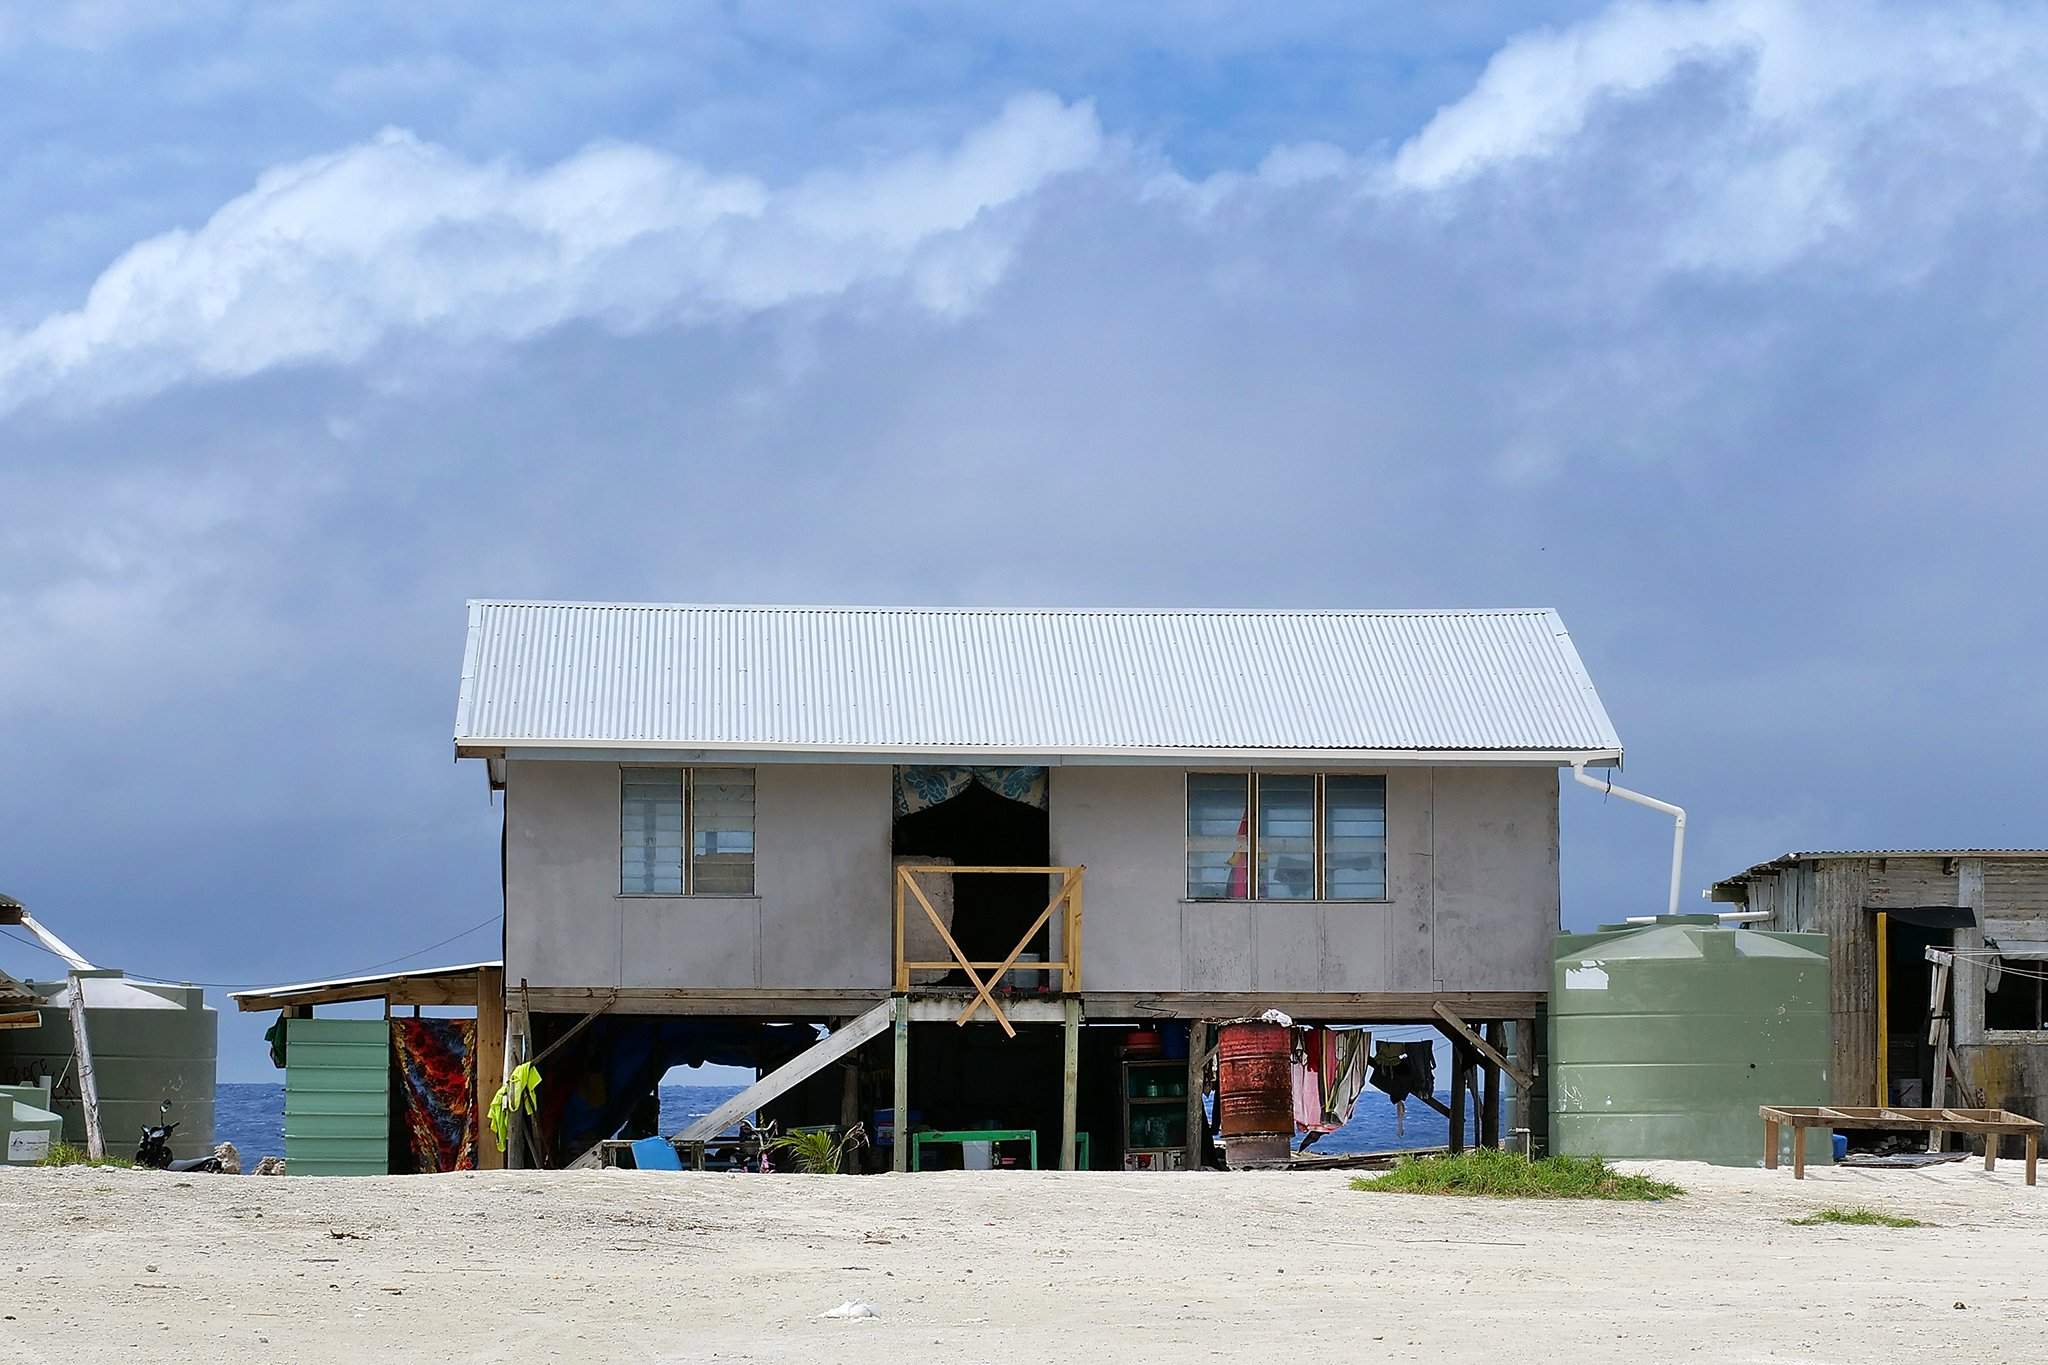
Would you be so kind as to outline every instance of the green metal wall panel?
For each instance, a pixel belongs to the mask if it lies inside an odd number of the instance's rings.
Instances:
[[[1720,926],[1712,917],[1682,916],[1557,938],[1549,1020],[1551,1148],[1565,1154],[1701,1160],[1723,1165],[1761,1164],[1760,1104],[1815,1105],[1829,1103],[1830,1014],[1826,940],[1822,935],[1774,933]],[[1809,1161],[1827,1160],[1827,1134],[1809,1137]]]
[[[389,1124],[390,1024],[383,1019],[362,1020],[309,1018],[288,1020],[285,1113],[286,1168],[289,1175],[349,1175],[386,1174],[389,1170]]]

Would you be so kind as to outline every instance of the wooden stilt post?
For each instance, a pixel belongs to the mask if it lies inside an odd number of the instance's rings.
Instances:
[[[1483,1093],[1480,1112],[1480,1146],[1497,1149],[1501,1146],[1500,1122],[1501,1106],[1501,1072],[1498,1066],[1488,1063],[1483,1068]],[[1505,1051],[1506,1040],[1501,1024],[1494,1022],[1483,1025],[1486,1040],[1498,1051]]]
[[[1076,1147],[1078,1091],[1079,1045],[1081,1018],[1081,999],[1069,994],[1064,1001],[1062,1102],[1062,1130],[1059,1168],[1063,1171],[1076,1170]]]
[[[488,1106],[503,1082],[506,1038],[503,967],[486,967],[478,969],[474,1048],[473,1123],[476,1134],[476,1168],[487,1170],[504,1169],[507,1154],[498,1148],[487,1119]]]
[[[1508,1051],[1511,1058],[1526,1074],[1533,1076],[1536,1070],[1534,1055],[1535,1026],[1533,1020],[1518,1019],[1509,1022],[1506,1027],[1510,1042]],[[1536,1126],[1532,1109],[1533,1086],[1512,1082],[1507,1103],[1506,1125],[1509,1130],[1527,1130],[1533,1136]]]
[[[911,1139],[909,1116],[909,1042],[910,1021],[908,997],[900,994],[894,997],[895,1016],[893,1027],[892,1170],[901,1174],[909,1170]]]
[[[1187,1163],[1190,1170],[1201,1169],[1206,1155],[1203,1145],[1203,1097],[1210,1026],[1206,1021],[1190,1020],[1188,1026],[1188,1054],[1186,1078],[1187,1102],[1186,1109]]]
[[[101,1121],[95,1073],[86,1024],[84,979],[75,969],[69,976],[69,1010],[86,1135],[88,1155],[94,1160],[103,1160],[107,1154]]]
[[[840,1109],[840,1126],[842,1134],[850,1131],[860,1121],[859,1050],[842,1060],[841,1067],[842,1082]],[[847,1021],[842,1020],[834,1022],[834,1028],[843,1027]]]
[[[1466,1142],[1466,1121],[1469,1065],[1467,1050],[1461,1043],[1453,1041],[1451,1052],[1451,1088],[1448,1147],[1452,1154],[1463,1152]]]

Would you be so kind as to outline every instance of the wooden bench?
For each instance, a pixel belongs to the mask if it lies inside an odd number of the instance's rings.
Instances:
[[[1819,1106],[1760,1106],[1764,1128],[1764,1168],[1778,1169],[1782,1127],[1792,1129],[1793,1169],[1795,1179],[1803,1179],[1805,1166],[1805,1134],[1809,1128],[1877,1130],[1924,1130],[1932,1138],[1936,1132],[1978,1133],[1985,1136],[1985,1170],[1995,1170],[1999,1137],[2015,1134],[2025,1137],[2025,1184],[2035,1186],[2042,1122],[2000,1109]]]

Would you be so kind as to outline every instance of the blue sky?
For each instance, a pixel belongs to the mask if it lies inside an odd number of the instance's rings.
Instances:
[[[0,10],[0,526],[0,881],[92,957],[144,973],[242,984],[343,972],[433,943],[495,912],[497,809],[448,744],[466,597],[1236,606],[1558,606],[1629,745],[1628,782],[1693,809],[1688,889],[1791,846],[2044,843],[2042,372],[2048,22],[2034,6],[1757,3],[1036,7],[599,4],[577,8],[98,1]],[[1565,792],[1565,919],[1575,927],[1660,906],[1668,827],[1647,812]],[[261,1076],[260,1021],[223,1016],[223,1078]],[[40,955],[0,940],[0,967],[34,975]],[[490,956],[488,932],[432,956]]]

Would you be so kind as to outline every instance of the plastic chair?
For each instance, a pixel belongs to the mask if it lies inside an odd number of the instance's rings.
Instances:
[[[683,1167],[677,1151],[667,1139],[658,1136],[635,1140],[631,1147],[636,1168],[643,1170],[658,1170],[681,1171]]]

